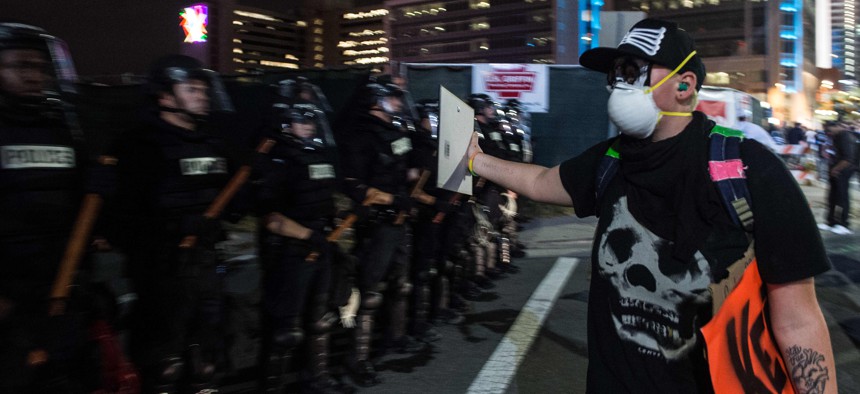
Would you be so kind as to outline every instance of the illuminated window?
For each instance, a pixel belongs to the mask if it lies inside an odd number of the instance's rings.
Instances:
[[[353,13],[348,13],[343,15],[343,18],[348,20],[359,19],[371,18],[378,17],[382,17],[388,14],[388,11],[385,9],[370,10],[372,11]]]
[[[234,14],[236,15],[258,19],[268,21],[279,22],[283,22],[283,20],[267,15],[263,14],[238,10],[234,10]]]
[[[318,18],[316,18],[313,20],[313,24],[316,25],[323,25],[323,20]]]
[[[297,27],[306,27],[307,25],[308,24],[304,21],[297,21],[296,24]]]
[[[323,43],[323,38],[321,37],[314,37],[313,40],[314,43]]]
[[[241,45],[242,41],[242,40],[234,38],[233,40],[232,38],[232,42],[235,43],[240,43]]]
[[[316,61],[322,61],[324,58],[325,57],[321,54],[315,54],[313,58]]]
[[[323,34],[323,29],[321,28],[314,28],[313,31],[314,34],[319,34],[319,35]]]
[[[470,24],[470,29],[473,30],[485,30],[490,28],[490,24],[487,22],[475,22]]]
[[[490,0],[469,0],[469,8],[472,9],[484,9],[489,8],[491,7],[490,2]]]
[[[261,60],[259,64],[265,66],[284,68],[297,69],[299,68],[298,65],[292,63],[282,62],[271,61],[265,60]]]
[[[324,47],[320,45],[318,45],[314,47],[314,51],[315,51],[319,52],[324,50]]]
[[[244,53],[242,49],[238,48],[233,48],[232,52],[235,53],[240,54]]]

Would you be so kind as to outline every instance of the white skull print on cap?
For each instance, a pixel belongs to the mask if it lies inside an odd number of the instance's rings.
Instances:
[[[617,292],[610,301],[611,314],[620,339],[637,346],[639,353],[675,361],[692,349],[696,342],[695,327],[695,311],[697,307],[709,304],[711,299],[708,289],[711,279],[709,264],[700,252],[695,252],[694,261],[685,264],[672,259],[672,243],[659,237],[637,222],[628,209],[626,197],[622,197],[613,205],[613,214],[606,230],[601,237],[597,253],[600,276],[611,282]]]

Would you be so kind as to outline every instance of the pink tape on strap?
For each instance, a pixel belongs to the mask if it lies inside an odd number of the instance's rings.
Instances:
[[[738,159],[722,161],[709,161],[709,170],[712,180],[716,182],[727,179],[744,179],[745,175],[742,161]]]

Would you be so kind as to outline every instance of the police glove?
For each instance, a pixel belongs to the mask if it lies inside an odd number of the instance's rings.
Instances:
[[[401,195],[395,195],[392,205],[396,210],[408,212],[413,208],[414,202],[410,197]]]
[[[322,252],[326,251],[329,246],[329,243],[327,239],[325,234],[321,231],[313,230],[310,236],[307,240],[311,245],[313,250],[318,252]]]

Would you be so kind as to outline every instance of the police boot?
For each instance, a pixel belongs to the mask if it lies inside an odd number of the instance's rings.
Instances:
[[[303,387],[303,393],[314,394],[330,394],[353,393],[355,388],[343,384],[332,378],[328,369],[328,363],[330,340],[329,333],[312,336],[309,341],[311,378]]]
[[[363,387],[370,387],[382,382],[370,360],[370,350],[375,312],[382,303],[382,295],[377,292],[365,292],[362,297],[361,301],[362,305],[356,318],[356,326],[354,330],[354,356],[347,366],[354,382]]]
[[[434,268],[429,271],[419,273],[418,278],[418,285],[415,289],[414,296],[415,300],[412,327],[411,331],[417,340],[426,343],[434,342],[441,339],[441,335],[432,327],[428,321],[428,315],[430,307],[431,295],[430,283],[436,271]]]
[[[259,392],[269,393],[274,394],[283,392],[286,384],[286,376],[291,367],[291,363],[295,348],[301,343],[304,338],[304,334],[302,330],[294,328],[280,330],[279,332],[273,333],[270,345],[264,347],[263,353],[260,361],[262,374],[259,386]]]
[[[188,348],[188,366],[190,370],[189,383],[188,388],[191,393],[198,394],[202,394],[217,393],[217,386],[215,380],[215,367],[214,363],[204,359],[199,345],[195,344]]]
[[[425,344],[417,341],[406,333],[408,300],[413,287],[411,283],[403,281],[394,289],[394,300],[391,306],[390,312],[391,330],[393,339],[392,346],[400,353],[415,353],[423,351],[426,348]]]
[[[456,325],[462,323],[464,319],[462,315],[453,309],[451,304],[452,292],[451,293],[452,282],[449,278],[455,276],[455,265],[450,261],[445,261],[443,270],[436,282],[436,303],[437,307],[435,317],[436,324],[440,323]]]

